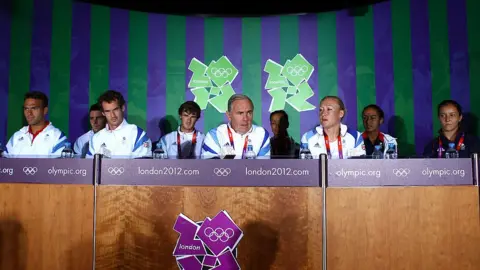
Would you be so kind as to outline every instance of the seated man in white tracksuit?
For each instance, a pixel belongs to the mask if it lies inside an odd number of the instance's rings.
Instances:
[[[326,154],[329,159],[344,159],[356,156],[365,156],[365,147],[361,133],[342,124],[341,123],[346,111],[343,101],[339,98],[335,96],[328,96],[323,98],[320,104],[319,116],[321,125],[305,133],[302,137],[301,141],[302,147],[308,147],[313,157],[318,158],[320,154]]]
[[[229,124],[223,124],[209,131],[206,135],[202,149],[202,158],[209,158],[218,157],[222,158],[227,155],[233,154],[235,159],[240,159],[244,158],[247,151],[248,144],[252,144],[253,150],[257,157],[270,157],[270,146],[269,133],[263,128],[252,124],[253,116],[253,103],[249,97],[240,94],[236,94],[231,96],[228,102],[228,107],[227,116],[229,120]]]
[[[198,104],[193,101],[188,101],[179,106],[178,112],[181,123],[177,130],[167,134],[160,139],[161,147],[167,154],[169,158],[178,159],[193,159],[200,158],[202,146],[205,136],[203,133],[195,129],[195,125],[201,114],[201,109]]]
[[[88,152],[89,148],[89,142],[92,136],[99,131],[105,128],[106,122],[105,116],[102,114],[102,110],[99,104],[95,103],[90,107],[89,112],[89,121],[92,129],[87,132],[81,136],[77,139],[74,145],[74,152],[81,157],[84,158]]]
[[[129,158],[150,157],[152,153],[151,148],[151,141],[143,130],[134,124],[130,124],[124,119],[125,101],[121,93],[113,90],[109,90],[100,96],[98,101],[107,120],[107,124],[105,128],[93,135],[89,144],[89,150],[86,157],[91,158],[96,154],[101,154],[109,158]]]
[[[19,131],[15,132],[8,142],[3,156],[10,158],[41,157],[48,157],[53,158],[60,157],[68,138],[59,129],[55,128],[51,122],[45,120],[45,117],[48,112],[48,98],[43,92],[32,91],[25,94],[23,107],[25,116],[28,126],[22,127]]]
[[[388,149],[390,143],[394,145],[394,150],[398,152],[396,139],[393,137],[380,131],[380,126],[384,121],[384,112],[378,105],[372,104],[365,107],[362,113],[363,123],[365,130],[362,135],[364,142],[366,150],[366,155],[371,156],[375,149],[376,144],[380,146],[380,149],[385,155]]]

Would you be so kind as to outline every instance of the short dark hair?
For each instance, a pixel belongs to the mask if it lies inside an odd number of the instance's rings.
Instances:
[[[89,114],[92,111],[100,111],[101,113],[102,109],[102,108],[100,104],[98,103],[94,103],[96,104],[91,105],[89,110]]]
[[[286,111],[282,110],[277,110],[273,112],[271,112],[270,117],[270,122],[271,120],[273,116],[273,115],[278,114],[282,114],[282,117],[287,124],[289,124],[288,113],[287,115]]]
[[[48,98],[45,93],[38,91],[29,91],[31,92],[27,92],[24,96],[24,101],[28,99],[32,99],[41,100],[42,102],[43,108],[48,107]]]
[[[371,104],[367,106],[363,109],[362,114],[363,116],[363,114],[367,109],[371,108],[377,111],[377,115],[378,114],[380,119],[384,119],[384,112],[378,105],[374,104]]]
[[[343,110],[344,112],[344,117],[343,115],[342,119],[346,116],[347,112],[345,105],[342,99],[337,96],[326,96],[322,98],[320,102],[321,104],[324,100],[328,99],[332,99],[336,101],[340,108],[340,110]]]
[[[102,111],[103,111],[103,107],[101,106],[103,102],[111,103],[115,101],[117,101],[118,105],[121,107],[125,105],[125,100],[123,96],[120,92],[113,90],[108,90],[102,94],[98,99],[98,104],[102,107]]]
[[[201,115],[201,109],[199,105],[196,102],[192,101],[186,101],[180,106],[178,110],[178,114],[180,115],[185,112],[185,113],[189,114],[193,114],[197,116],[197,119],[199,119]]]
[[[450,105],[454,106],[457,110],[459,114],[459,116],[462,116],[462,108],[460,104],[454,100],[444,100],[438,105],[437,110],[437,115],[440,115],[440,111],[442,107],[444,107],[448,105]]]

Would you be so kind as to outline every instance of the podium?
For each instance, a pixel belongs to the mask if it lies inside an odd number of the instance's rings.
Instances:
[[[1,159],[0,160],[0,270],[19,270],[62,269],[76,270],[91,269],[93,257],[93,211],[94,207],[93,164],[91,160],[37,159]]]
[[[179,235],[172,228],[180,212],[195,221],[215,216],[220,210],[226,210],[245,234],[239,245],[237,260],[243,269],[321,269],[322,257],[322,211],[322,193],[319,184],[319,160],[161,160],[102,160],[100,182],[97,195],[96,269],[117,269],[123,267],[127,269],[179,269],[172,253]]]

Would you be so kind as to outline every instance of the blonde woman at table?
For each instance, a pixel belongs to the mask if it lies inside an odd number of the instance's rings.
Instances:
[[[302,135],[301,143],[304,148],[308,147],[313,157],[318,158],[320,154],[327,154],[329,159],[344,159],[357,156],[363,156],[366,154],[365,147],[362,135],[359,131],[348,127],[341,122],[346,113],[346,109],[342,100],[336,96],[326,96],[321,100],[319,108],[319,115],[320,125]]]

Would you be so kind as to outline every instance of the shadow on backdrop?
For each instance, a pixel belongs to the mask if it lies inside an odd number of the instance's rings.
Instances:
[[[93,264],[93,244],[91,240],[86,242],[82,242],[75,246],[66,253],[64,258],[68,267],[64,269],[72,270],[76,270],[91,269]]]
[[[406,128],[404,120],[399,116],[396,115],[391,117],[388,121],[388,129],[390,133],[397,139],[398,147],[398,153],[399,157],[407,157],[416,156],[417,154],[415,149],[415,145],[408,142],[405,134],[408,134],[409,131]],[[423,153],[418,153],[421,154]]]
[[[26,269],[27,261],[27,238],[25,230],[19,221],[8,219],[6,220],[0,220],[0,270],[22,270]]]
[[[463,114],[462,126],[461,126],[464,131],[474,135],[478,137],[479,136],[478,131],[478,126],[479,118],[474,114],[470,112],[468,112]]]
[[[152,150],[153,152],[156,148],[157,143],[161,141],[159,140],[165,135],[177,129],[179,124],[176,117],[175,117],[171,115],[167,115],[158,120],[158,127],[160,131],[160,135],[159,138],[150,138],[152,141]]]
[[[276,254],[278,250],[278,232],[266,223],[258,222],[254,222],[244,225],[244,237],[241,241],[239,247],[239,255],[243,258],[239,262],[242,269],[257,270],[265,270],[271,268],[276,258]]]

